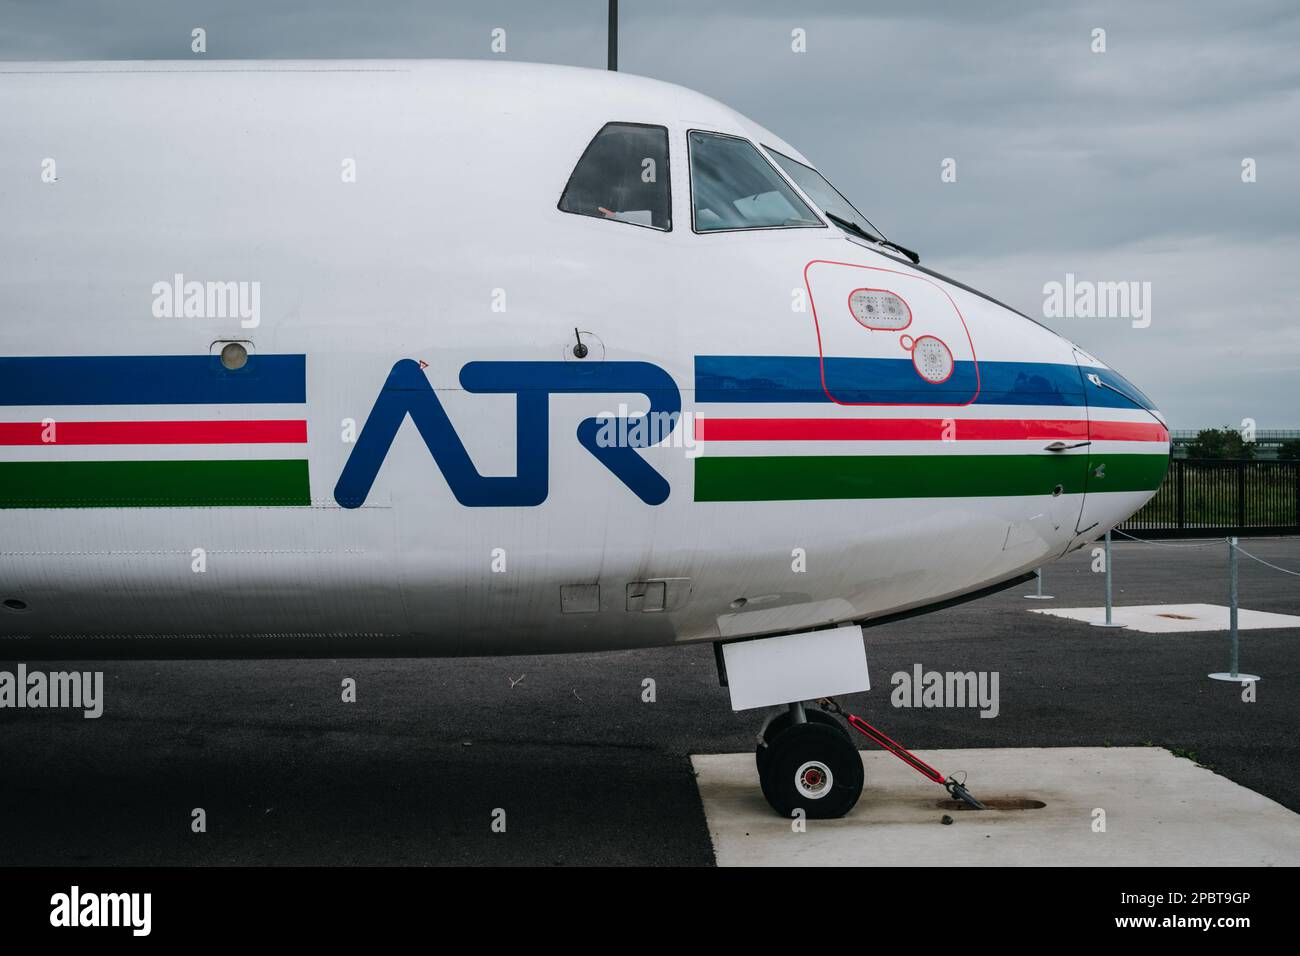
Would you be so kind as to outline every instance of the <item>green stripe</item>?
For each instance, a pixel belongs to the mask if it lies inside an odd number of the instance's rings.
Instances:
[[[307,460],[183,460],[179,461],[77,461],[0,463],[0,508],[74,508],[230,506],[289,506],[310,504]]]
[[[1050,494],[1059,483],[1066,494],[1088,492],[1152,490],[1160,485],[1169,462],[1166,454],[1118,454],[1092,457],[1085,466],[1082,456],[1034,455],[989,455],[706,457],[695,460],[695,501],[739,501],[1016,496]],[[1089,470],[1105,463],[1105,478],[1090,477]]]

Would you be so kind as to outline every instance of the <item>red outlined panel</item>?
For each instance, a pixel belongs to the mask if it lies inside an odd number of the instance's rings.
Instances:
[[[980,391],[980,372],[973,339],[960,308],[944,286],[926,276],[894,269],[826,259],[813,259],[804,266],[804,278],[814,322],[823,391],[831,402],[844,406],[921,407],[964,407],[976,401]],[[838,383],[827,379],[827,358],[888,358],[914,361],[910,350],[902,345],[905,339],[913,346],[926,337],[938,338],[952,357],[954,371],[959,363],[969,362],[975,374],[972,387],[954,391],[955,382],[951,373],[935,383],[922,377],[913,363],[916,388],[907,388],[908,399],[893,401],[853,401],[837,395],[836,390],[865,390],[871,383]],[[875,337],[852,314],[847,318],[836,309],[819,313],[817,297],[820,288],[824,303],[828,296],[841,303],[861,289],[885,291],[904,300],[911,316],[911,335]],[[834,267],[834,271],[818,270],[819,276],[812,275],[817,266]],[[855,330],[863,338],[854,340],[845,327]],[[933,398],[924,397],[925,388],[935,388]]]

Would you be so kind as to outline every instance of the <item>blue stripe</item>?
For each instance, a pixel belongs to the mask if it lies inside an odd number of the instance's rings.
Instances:
[[[697,356],[695,362],[696,401],[702,403],[830,403],[821,380],[821,360],[814,356]],[[1090,369],[1121,392],[1093,387],[1086,392],[1078,366],[1052,363],[980,362],[977,404],[1122,407],[1153,407],[1143,394],[1115,372]],[[837,400],[849,403],[946,404],[966,403],[976,391],[976,363],[959,360],[949,381],[935,386],[922,381],[908,359],[834,358],[826,358],[826,375]]]
[[[1103,400],[1098,400],[1097,389],[1089,390],[1088,401],[1090,405],[1113,407],[1138,407],[1155,410],[1155,406],[1149,397],[1120,374],[1111,369],[1095,368],[1084,368],[1085,374],[1096,373],[1099,378],[1121,394],[1117,395],[1110,389],[1103,389]]]
[[[305,403],[305,355],[250,355],[244,368],[233,371],[225,369],[215,355],[151,356],[0,357],[0,405],[23,406]]]

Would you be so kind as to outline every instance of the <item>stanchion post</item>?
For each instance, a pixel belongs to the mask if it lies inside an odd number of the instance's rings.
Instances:
[[[1238,590],[1238,572],[1237,537],[1233,536],[1228,538],[1229,544],[1230,604],[1231,674],[1235,679],[1239,674]]]
[[[1042,568],[1035,569],[1036,583],[1036,593],[1023,595],[1024,599],[1039,600],[1050,600],[1055,598],[1051,595],[1047,595],[1043,593],[1043,579]]]
[[[1104,622],[1092,622],[1093,626],[1122,628],[1126,626],[1113,621],[1113,600],[1111,554],[1111,532],[1107,531],[1104,537],[1105,547],[1104,553],[1105,571],[1105,594],[1106,598]]]
[[[1260,676],[1239,673],[1239,638],[1238,615],[1239,594],[1238,581],[1238,539],[1235,535],[1227,538],[1229,555],[1229,594],[1230,672],[1218,672],[1207,675],[1212,679],[1229,681],[1244,684],[1258,681]]]
[[[1106,625],[1110,627],[1113,623],[1112,617],[1113,607],[1112,573],[1111,562],[1111,534],[1108,530],[1105,536],[1105,557],[1106,565],[1105,580],[1106,602]]]

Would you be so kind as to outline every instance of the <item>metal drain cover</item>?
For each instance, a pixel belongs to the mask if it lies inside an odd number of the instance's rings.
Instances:
[[[1025,798],[980,798],[982,802],[988,810],[1010,811],[1015,810],[1028,810],[1044,808],[1046,805],[1043,801]],[[940,809],[965,811],[974,809],[962,801],[945,799],[937,801],[937,805]]]

